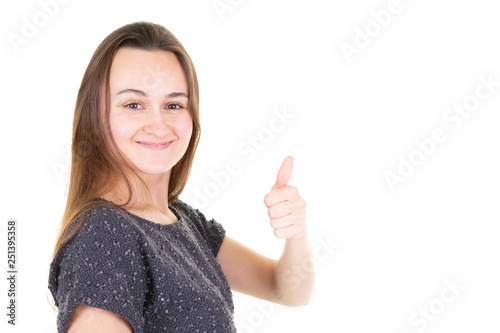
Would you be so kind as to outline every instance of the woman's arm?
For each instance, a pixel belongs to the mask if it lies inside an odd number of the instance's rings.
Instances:
[[[132,333],[133,330],[130,324],[122,317],[111,312],[105,310],[84,305],[79,304],[74,307],[72,316],[66,332],[69,333],[75,332],[84,333],[100,333],[98,332],[107,333]]]
[[[264,256],[254,251],[226,235],[219,251],[217,258],[232,290],[275,303],[288,306],[300,306],[308,303],[314,289],[314,262],[307,235],[303,234],[300,238],[286,240],[285,247],[280,259],[277,261]]]
[[[294,306],[306,305],[309,301],[314,291],[315,277],[315,262],[309,240],[306,232],[299,237],[286,240],[285,247],[275,269],[276,293],[285,305]]]
[[[276,237],[286,239],[285,247],[279,261],[268,258],[259,254],[230,238],[226,236],[218,253],[217,259],[230,285],[233,290],[276,303],[289,306],[298,306],[307,304],[314,290],[315,274],[315,263],[311,247],[307,236],[305,206],[305,201],[300,197],[296,188],[287,184],[293,168],[293,161],[292,157],[287,157],[279,171],[277,181],[264,200],[267,207],[271,225]]]

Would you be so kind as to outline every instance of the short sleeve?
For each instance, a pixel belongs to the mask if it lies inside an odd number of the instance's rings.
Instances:
[[[147,282],[146,269],[141,256],[140,241],[138,234],[133,232],[133,227],[120,220],[120,216],[110,208],[102,207],[91,211],[76,235],[58,251],[50,266],[49,287],[59,311],[57,319],[58,332],[65,332],[70,321],[75,305],[81,304],[106,310],[114,313],[122,317],[130,323],[135,332],[142,332],[144,326],[143,311],[147,293]]]
[[[203,217],[203,223],[205,231],[205,238],[207,242],[215,257],[216,257],[223,242],[225,235],[225,230],[221,224],[213,219],[207,220]],[[202,215],[202,212],[197,211]]]
[[[215,257],[216,257],[223,242],[226,233],[224,227],[220,223],[213,219],[209,220],[197,209],[193,208],[187,204],[179,200],[176,202],[178,207],[182,209],[184,214],[188,216],[190,220],[198,230]]]

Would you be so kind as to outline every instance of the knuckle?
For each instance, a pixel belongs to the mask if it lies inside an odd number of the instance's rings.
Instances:
[[[268,213],[271,218],[273,218],[277,216],[277,208],[273,206],[274,207],[270,207],[268,210]]]
[[[293,205],[294,210],[297,211],[303,210],[305,207],[305,202],[302,200],[298,200],[294,202]]]
[[[300,203],[300,207],[305,209],[306,208],[306,204],[307,205],[305,200],[301,198],[299,202]]]
[[[264,198],[264,202],[266,206],[269,206],[271,202],[271,196],[269,192],[268,194],[266,194]]]

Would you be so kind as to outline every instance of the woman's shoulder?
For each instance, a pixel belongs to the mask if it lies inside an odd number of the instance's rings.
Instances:
[[[187,203],[179,199],[178,199],[170,205],[181,215],[181,218],[186,218],[191,221],[194,222],[206,221],[206,219],[203,213],[198,209],[193,207]]]
[[[195,226],[198,229],[204,229],[214,222],[213,219],[209,221],[201,211],[178,199],[173,203],[171,205],[175,210],[178,214],[180,219],[187,221],[191,225]]]
[[[208,220],[201,211],[180,200],[178,200],[172,204],[173,206],[179,214],[181,219],[184,219],[190,227],[198,232],[211,249],[216,257],[225,235],[225,229],[220,223],[213,219]]]
[[[139,247],[142,234],[130,220],[122,209],[108,205],[99,204],[90,209],[86,214],[82,215],[75,225],[79,225],[78,229],[67,243],[59,249],[55,259],[61,260],[65,258],[77,256],[86,256],[90,255],[95,256],[103,252],[109,252],[110,248],[135,248]]]
[[[141,258],[127,258],[130,256],[135,256],[144,244],[144,238],[141,232],[130,223],[125,214],[118,208],[100,205],[90,209],[86,215],[82,215],[83,220],[80,226],[71,239],[58,250],[50,265],[51,269],[51,278],[53,279],[59,276],[60,272],[73,270],[77,266],[92,272],[94,268],[120,265],[124,263],[139,260]]]
[[[130,218],[124,210],[110,205],[99,205],[89,210],[82,223],[77,235],[80,238],[92,237],[92,239],[101,238],[109,239],[110,238],[125,236],[134,228],[134,225],[130,223]]]

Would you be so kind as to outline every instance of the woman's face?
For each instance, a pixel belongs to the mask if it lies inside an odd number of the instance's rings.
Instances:
[[[169,174],[171,169],[182,157],[187,149],[192,132],[192,121],[188,108],[188,94],[186,78],[180,63],[174,53],[163,51],[147,51],[131,48],[120,48],[115,56],[111,67],[110,78],[110,123],[112,136],[123,156],[141,173],[151,175]]]

